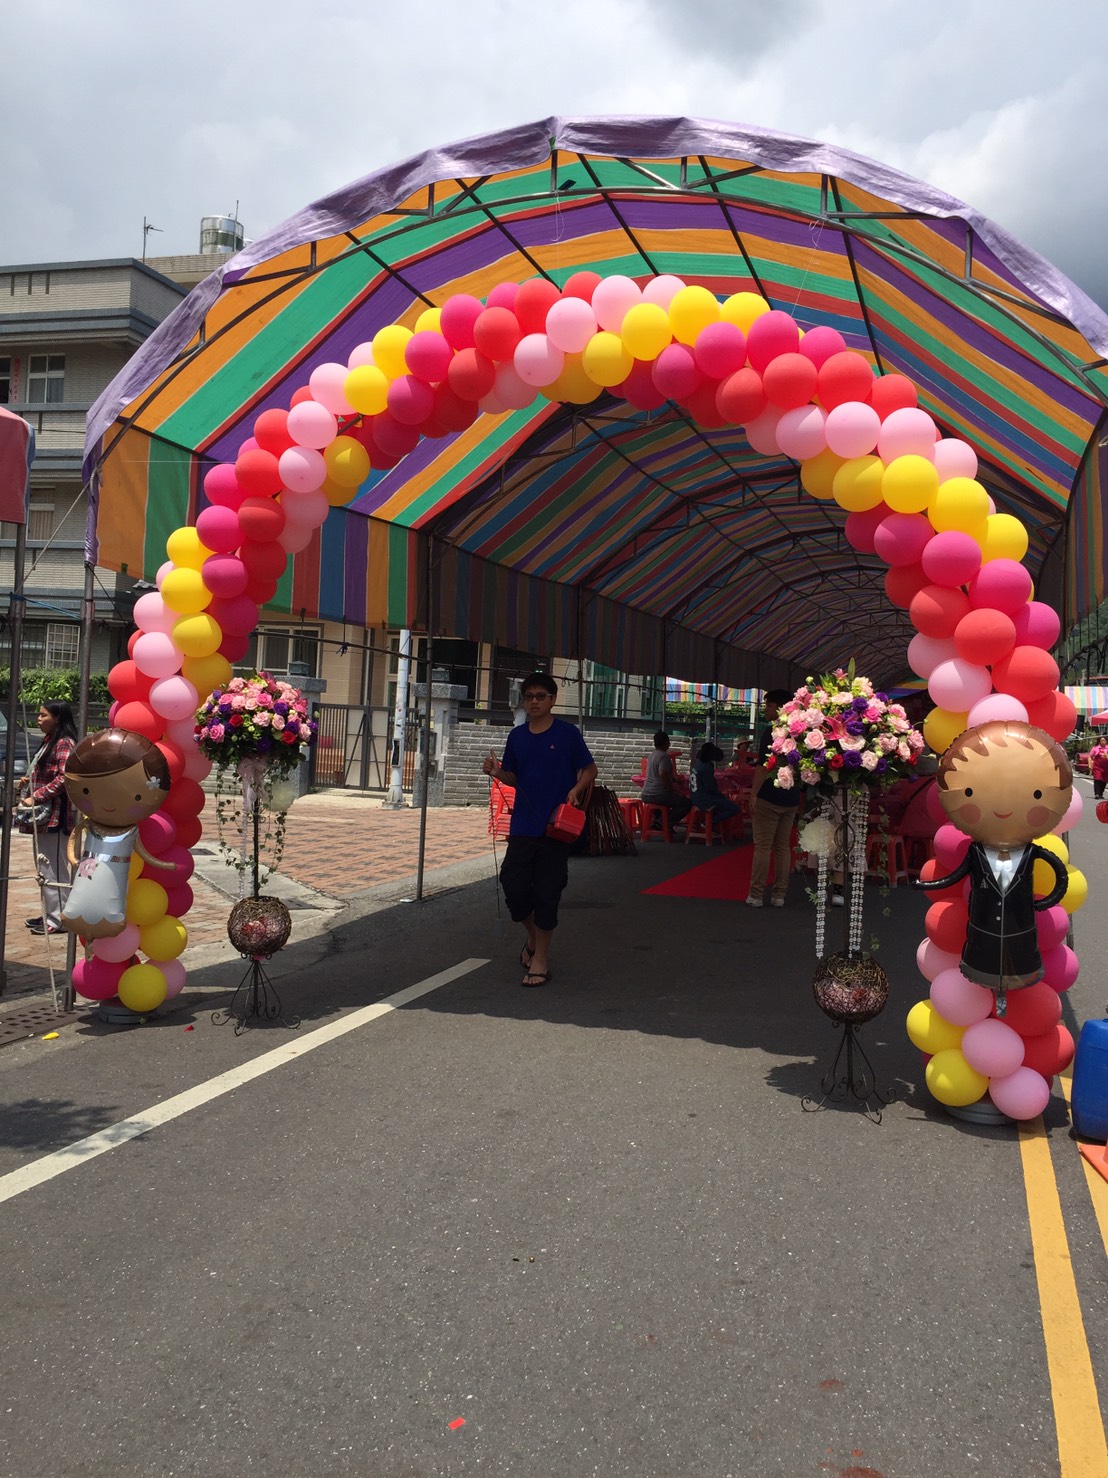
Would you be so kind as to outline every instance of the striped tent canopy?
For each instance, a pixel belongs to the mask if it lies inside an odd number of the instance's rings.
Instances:
[[[1066,686],[1063,691],[1070,698],[1081,715],[1088,716],[1108,709],[1108,684],[1083,684],[1085,685]]]
[[[669,272],[722,296],[755,290],[802,325],[832,326],[879,371],[908,374],[943,433],[972,442],[997,508],[1017,513],[1031,532],[1027,562],[1042,597],[1059,607],[1067,624],[1103,599],[1108,318],[1059,272],[966,205],[888,167],[828,145],[751,128],[679,118],[555,118],[426,153],[374,174],[308,207],[213,273],[152,336],[91,411],[85,451],[90,497],[89,554],[106,566],[149,578],[163,562],[165,536],[199,511],[203,471],[234,456],[261,410],[285,406],[319,363],[338,361],[391,322],[411,326],[425,307],[541,274],[560,285],[581,268],[645,280]],[[361,624],[399,626],[607,663],[627,671],[741,685],[788,686],[853,654],[860,668],[888,687],[905,672],[908,617],[886,601],[877,557],[858,555],[843,539],[841,510],[800,492],[796,463],[753,451],[740,429],[703,430],[673,403],[646,414],[605,393],[587,405],[535,404],[419,445],[387,473],[371,473],[351,507],[335,512],[283,578],[274,608]]]
[[[667,677],[666,682],[666,703],[686,702],[704,704],[748,705],[761,703],[762,691],[756,688],[733,688],[721,685],[687,682]]]

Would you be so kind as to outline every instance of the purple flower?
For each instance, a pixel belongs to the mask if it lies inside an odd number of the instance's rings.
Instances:
[[[273,706],[275,712],[287,717],[289,710],[289,705],[284,700],[277,700]]]
[[[801,757],[798,751],[794,747],[788,754],[784,756],[786,763],[792,766],[796,766],[800,763]]]
[[[888,769],[888,763],[885,757],[881,755],[878,759],[876,767],[875,766],[876,773],[882,774]]]
[[[873,696],[878,702],[885,703],[889,702],[887,695],[883,692],[876,692]]]
[[[858,697],[853,700],[852,705],[855,711],[860,713],[865,711],[868,706],[869,700],[864,697]]]
[[[272,740],[267,736],[261,736],[256,741],[256,749],[258,753],[267,753],[272,747]]]
[[[857,768],[861,766],[862,761],[860,753],[856,751],[846,751],[843,757],[844,765],[849,768]]]
[[[864,734],[865,728],[862,722],[858,719],[854,718],[849,718],[845,723],[846,732],[852,736],[860,736]]]

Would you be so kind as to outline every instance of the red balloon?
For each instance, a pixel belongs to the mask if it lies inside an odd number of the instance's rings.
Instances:
[[[199,783],[187,776],[183,776],[173,782],[161,809],[175,820],[179,819],[184,820],[199,816],[205,805],[205,794]]]
[[[719,412],[716,399],[720,381],[705,379],[687,398],[685,402],[695,422],[704,429],[718,429],[728,424]]]
[[[992,668],[993,686],[999,692],[1007,693],[1026,703],[1046,698],[1057,686],[1059,679],[1059,665],[1049,653],[1038,647],[1018,646]]]
[[[1034,985],[1008,992],[1006,1009],[1005,1022],[1025,1038],[1042,1035],[1058,1024],[1062,1013],[1061,996],[1043,981]]]
[[[392,456],[398,459],[414,449],[420,438],[420,432],[416,427],[400,423],[388,410],[373,418],[373,437],[378,448],[388,456]]]
[[[954,640],[959,656],[969,662],[984,666],[990,666],[1007,656],[1015,645],[1016,631],[1012,619],[1002,612],[989,607],[970,610],[959,622],[954,633]]]
[[[170,775],[171,785],[180,779],[184,772],[184,756],[179,747],[167,740],[162,739],[157,742],[157,747],[162,753],[166,760]]]
[[[966,880],[962,880],[945,888],[928,893],[927,897],[935,902],[952,901],[965,901]],[[935,858],[930,858],[923,863],[920,869],[920,882],[929,882],[946,875],[945,871]]]
[[[239,522],[244,538],[260,543],[275,540],[285,527],[286,515],[282,505],[272,498],[249,497],[241,505],[238,511]]]
[[[441,309],[439,328],[443,337],[452,348],[459,350],[472,347],[474,343],[473,330],[477,318],[484,310],[484,305],[476,298],[469,294],[459,293],[449,297]]]
[[[848,351],[830,356],[821,366],[818,373],[818,397],[826,410],[850,401],[868,402],[871,394],[874,380],[873,372],[868,363],[860,354]]]
[[[658,408],[665,403],[666,397],[656,387],[653,380],[653,362],[636,361],[626,379],[612,392],[620,396],[636,409],[649,410]]]
[[[306,385],[297,389],[292,395],[290,399],[290,408],[314,398],[310,386]]]
[[[928,582],[921,565],[917,562],[905,565],[893,565],[887,570],[884,581],[886,593],[891,603],[905,610],[909,608],[914,597]],[[847,534],[849,541],[850,535],[848,527]]]
[[[460,350],[451,361],[446,383],[461,400],[478,401],[492,390],[495,384],[496,370],[494,362],[474,348]]]
[[[200,818],[184,818],[177,823],[177,840],[179,844],[189,849],[194,848],[203,835],[203,827]]]
[[[572,273],[562,288],[562,297],[577,297],[591,303],[593,294],[602,279],[599,274],[591,271],[584,270]]]
[[[744,425],[757,418],[767,408],[768,402],[760,374],[748,365],[722,382],[717,393],[717,408],[727,423]]]
[[[138,639],[143,634],[140,630],[136,630],[128,637],[127,646],[127,652],[129,658],[133,657],[134,645]]]
[[[544,332],[547,314],[550,308],[560,297],[559,291],[553,283],[543,278],[531,278],[521,284],[515,299],[514,312],[523,335]]]
[[[259,609],[258,604],[247,595],[243,594],[235,597],[224,599],[213,599],[209,605],[207,612],[218,624],[222,633],[249,634],[257,627]]]
[[[435,401],[432,386],[414,375],[402,375],[390,383],[387,394],[388,410],[397,421],[406,426],[420,426],[433,412]]]
[[[238,483],[243,489],[246,497],[275,497],[282,489],[282,481],[277,458],[270,452],[259,449],[241,452],[235,461],[235,472]]]
[[[278,408],[271,408],[261,413],[254,422],[253,435],[260,448],[278,457],[295,443],[287,428],[288,412]]]
[[[780,354],[767,366],[763,374],[763,385],[768,402],[782,410],[798,408],[811,401],[816,392],[818,376],[816,367],[809,358],[798,352]]]
[[[882,419],[898,409],[915,408],[918,403],[917,391],[911,380],[900,374],[892,373],[873,378],[869,403]]]
[[[1024,1066],[1031,1067],[1050,1082],[1054,1075],[1065,1070],[1074,1058],[1074,1043],[1072,1035],[1065,1026],[1059,1023],[1040,1035],[1024,1038]]]
[[[115,719],[115,726],[144,736],[153,741],[160,740],[165,731],[166,720],[156,713],[144,702],[133,700],[120,704]]]
[[[464,430],[474,423],[480,413],[476,402],[464,400],[455,393],[446,382],[438,386],[435,392],[434,419],[450,431],[456,432]]]
[[[278,580],[285,571],[287,560],[286,552],[276,541],[262,542],[246,539],[240,548],[239,555],[251,578],[257,577],[264,580]]]
[[[503,307],[489,307],[484,310],[474,324],[474,345],[478,352],[491,360],[506,362],[511,360],[522,335],[519,322],[514,313]]]
[[[1059,742],[1064,742],[1073,732],[1077,724],[1078,712],[1074,703],[1064,692],[1055,691],[1040,699],[1025,703],[1030,723],[1042,729]]]
[[[941,794],[936,783],[926,786],[925,795],[925,807],[928,818],[934,822],[936,829],[948,824],[946,815],[941,803]],[[968,846],[969,837],[965,839]]]
[[[251,638],[249,633],[225,633],[219,649],[220,654],[231,664],[239,662],[245,655],[249,647]],[[273,598],[276,590],[275,585],[269,592],[262,604],[266,603]]]
[[[924,587],[911,601],[909,612],[913,624],[920,633],[935,638],[948,638],[953,636],[959,622],[970,611],[970,603],[966,594],[958,589],[931,584]]]
[[[153,679],[140,671],[132,659],[117,663],[108,673],[108,686],[110,694],[122,704],[134,701],[143,702],[147,700]]]
[[[845,536],[852,547],[861,552],[874,553],[876,530],[884,520],[893,511],[882,501],[874,508],[849,514],[844,527]],[[888,591],[888,580],[885,587]]]
[[[932,904],[927,911],[925,925],[927,935],[937,947],[950,953],[960,955],[965,944],[969,913],[965,902],[960,900],[950,900]]]

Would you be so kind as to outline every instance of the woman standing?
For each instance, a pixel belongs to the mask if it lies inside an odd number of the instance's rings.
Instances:
[[[64,901],[58,884],[70,880],[66,850],[71,824],[69,807],[64,786],[66,765],[75,748],[77,737],[75,722],[70,705],[62,701],[48,701],[40,707],[37,722],[45,740],[31,764],[29,774],[21,784],[22,792],[19,807],[28,811],[28,818],[19,829],[33,833],[37,842],[37,860],[42,880],[43,915],[26,921],[31,932],[40,935],[60,932],[60,914]],[[49,807],[46,816],[32,827],[29,814],[33,807]]]

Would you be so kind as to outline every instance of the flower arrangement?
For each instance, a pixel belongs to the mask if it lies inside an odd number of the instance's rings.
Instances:
[[[846,670],[838,669],[817,679],[809,678],[781,708],[777,724],[773,728],[768,768],[774,771],[774,786],[786,790],[798,784],[817,786],[831,783],[888,785],[909,772],[924,748],[923,735],[911,725],[903,707],[876,690],[868,678],[856,676],[853,660]]]
[[[234,677],[225,689],[216,688],[198,711],[194,736],[202,752],[220,768],[238,764],[244,760],[258,760],[286,775],[304,758],[304,748],[314,740],[316,723],[308,717],[308,704],[297,688],[262,673],[246,678]]]

